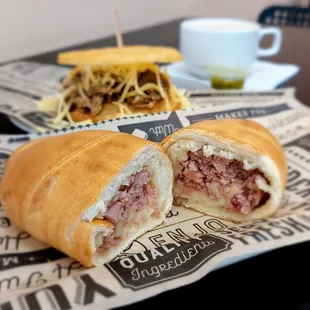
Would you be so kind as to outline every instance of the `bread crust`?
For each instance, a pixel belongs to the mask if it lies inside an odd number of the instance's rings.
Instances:
[[[79,261],[86,266],[92,266],[92,258],[96,250],[94,238],[94,231],[107,235],[113,231],[113,225],[107,221],[95,219],[91,221],[83,221],[82,216],[86,209],[95,204],[103,190],[116,175],[143,149],[151,145],[161,152],[161,150],[155,143],[127,134],[109,131],[92,130],[61,135],[54,137],[47,137],[32,141],[18,148],[11,156],[6,163],[0,189],[0,199],[7,215],[16,226],[28,232],[34,237],[56,248]]]

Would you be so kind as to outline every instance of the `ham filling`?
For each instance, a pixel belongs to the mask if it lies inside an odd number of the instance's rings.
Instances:
[[[119,189],[118,193],[112,198],[107,207],[107,211],[103,219],[111,222],[114,226],[114,230],[112,234],[104,238],[103,243],[100,247],[101,249],[108,250],[113,246],[118,244],[126,234],[129,227],[138,226],[146,221],[148,217],[152,215],[159,216],[159,211],[155,202],[155,191],[151,184],[151,174],[148,172],[143,170],[130,177],[128,185],[122,185]]]
[[[234,159],[232,160],[213,155],[207,157],[203,155],[203,151],[199,150],[195,152],[189,151],[187,160],[178,162],[178,170],[175,180],[174,205],[182,205],[182,192],[201,192],[208,195],[208,198],[214,200],[225,198],[225,209],[242,214],[247,214],[267,201],[269,194],[259,189],[257,185],[256,181],[261,178],[268,183],[263,174],[258,169],[244,170],[243,163]]]

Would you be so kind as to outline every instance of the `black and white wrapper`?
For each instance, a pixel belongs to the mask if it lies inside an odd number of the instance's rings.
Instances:
[[[30,140],[49,135],[59,135],[81,130],[92,130],[105,129],[124,132],[157,142],[178,129],[203,119],[238,118],[252,119],[262,124],[274,133],[284,147],[288,161],[288,182],[281,206],[276,214],[272,218],[240,224],[209,217],[197,212],[179,207],[173,207],[165,223],[142,236],[131,244],[123,253],[112,262],[104,266],[88,269],[54,249],[33,239],[25,232],[19,230],[11,224],[4,211],[0,209],[0,309],[109,309],[135,302],[198,280],[213,270],[273,249],[310,240],[310,110],[295,99],[293,89],[282,89],[270,92],[225,92],[201,91],[187,93],[191,100],[201,107],[196,109],[114,120],[91,125],[72,127],[37,134],[6,136],[0,136],[0,151],[1,173],[6,159],[16,147]],[[19,115],[32,112],[30,101],[21,108],[17,103],[24,89],[5,89],[2,79],[4,68],[0,69],[0,95],[4,92],[12,93],[14,99],[2,105],[1,111],[10,115]],[[67,71],[59,72],[52,65],[37,69],[37,76],[52,76],[46,83],[51,88],[54,80],[61,77]],[[21,68],[26,72],[27,65],[34,72],[34,64],[20,63]],[[6,75],[15,71],[7,67]],[[30,85],[28,92],[35,94]],[[36,87],[42,90],[43,86],[39,83]],[[51,75],[43,70],[51,70]],[[31,79],[37,79],[31,75]]]

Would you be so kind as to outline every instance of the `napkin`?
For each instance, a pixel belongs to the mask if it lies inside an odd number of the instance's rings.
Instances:
[[[297,65],[291,64],[275,63],[268,61],[256,61],[253,65],[252,71],[246,80],[244,86],[243,90],[250,91],[266,91],[274,89],[280,86],[292,78],[298,73],[300,69]],[[194,76],[188,72],[185,66],[184,62],[179,62],[166,66],[166,68],[168,73],[172,78],[177,77],[175,78],[183,79],[205,85],[207,87],[211,87],[210,81],[207,79],[203,79],[199,77]]]

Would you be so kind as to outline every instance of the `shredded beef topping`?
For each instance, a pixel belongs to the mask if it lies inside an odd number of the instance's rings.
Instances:
[[[79,83],[81,88],[81,81],[85,78],[85,74],[78,73],[73,78],[65,80],[63,84],[63,89],[66,89],[70,87],[75,86],[71,92],[67,96],[65,100],[71,99],[72,101],[70,112],[77,110],[85,114],[89,114],[91,116],[97,115],[100,111],[105,103],[117,102],[121,96],[126,86],[122,84],[126,80],[123,80],[121,75],[117,76],[114,74],[110,75],[114,80],[108,80],[104,83],[100,82],[95,84],[91,82],[91,84],[88,89],[84,89],[85,96],[83,97],[78,90],[78,85]],[[161,93],[152,88],[144,90],[145,94],[144,96],[137,94],[125,98],[124,103],[131,105],[137,108],[151,108],[163,99]],[[137,76],[139,88],[149,83],[158,85],[156,75],[152,70],[146,69],[146,70],[139,72]],[[159,73],[160,81],[164,90],[167,91],[169,87],[169,83],[165,76],[161,73]],[[99,70],[93,72],[96,77],[100,77],[102,79],[105,74],[105,72]],[[129,92],[134,91],[134,87],[130,87]],[[119,87],[120,83],[124,86]]]

